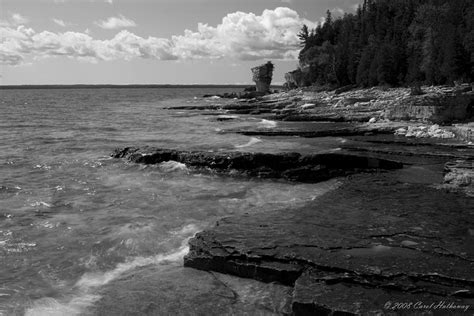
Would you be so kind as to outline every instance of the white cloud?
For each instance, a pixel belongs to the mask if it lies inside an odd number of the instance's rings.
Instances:
[[[334,8],[331,11],[332,14],[337,14],[342,15],[346,12],[344,10],[338,7]]]
[[[29,19],[25,17],[20,14],[16,13],[10,13],[10,16],[6,19],[0,19],[0,27],[8,27],[22,25],[29,23]]]
[[[113,4],[113,0],[105,0],[106,3]]]
[[[52,21],[56,24],[62,27],[70,26],[71,24],[64,21],[64,20],[53,18]]]
[[[152,37],[141,37],[123,29],[111,39],[102,40],[93,38],[87,30],[83,32],[60,32],[56,33],[47,31],[37,32],[31,28],[23,26],[0,26],[0,64],[15,65],[22,63],[27,57],[38,58],[61,56],[93,62],[112,60],[129,60],[135,58],[142,58],[164,60],[207,58],[212,59],[228,57],[240,60],[279,59],[296,60],[300,49],[297,35],[304,23],[310,28],[314,28],[318,24],[300,17],[296,12],[288,8],[277,8],[273,10],[265,10],[260,16],[252,13],[237,12],[229,14],[223,18],[221,23],[215,26],[199,23],[196,31],[187,30],[181,35],[173,36],[169,39]]]
[[[115,29],[131,27],[135,27],[137,25],[136,24],[133,20],[129,19],[122,15],[117,16],[119,17],[110,17],[106,20],[95,22],[95,24],[102,28],[107,29]]]
[[[16,25],[26,24],[30,21],[27,18],[17,13],[13,13],[11,17],[12,22]]]
[[[171,37],[176,47],[176,54],[181,58],[212,57],[233,57],[244,60],[253,60],[265,58],[284,59],[294,59],[297,55],[300,48],[297,36],[303,24],[307,24],[311,28],[316,27],[315,23],[300,17],[297,12],[287,8],[280,7],[273,10],[265,10],[260,16],[252,13],[237,12],[229,14],[223,18],[221,24],[214,27],[199,23],[197,32],[186,30],[184,35]]]
[[[37,33],[32,29],[21,26],[15,29],[13,28],[2,28],[0,42],[0,62],[9,65],[15,65],[19,64],[24,60],[24,56],[29,55],[37,59],[42,58],[60,56],[64,56],[86,61],[95,62],[102,60],[129,60],[133,58],[152,58],[164,60],[177,59],[171,54],[172,49],[169,40],[156,38],[152,37],[144,38],[137,36],[125,30],[121,31],[109,40],[98,40],[94,39],[88,34],[77,32],[54,33],[47,31]]]

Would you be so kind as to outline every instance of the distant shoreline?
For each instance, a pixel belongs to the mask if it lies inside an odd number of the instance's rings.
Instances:
[[[127,89],[142,88],[243,88],[253,86],[253,84],[238,84],[234,85],[230,84],[229,85],[215,84],[151,84],[128,84],[124,85],[116,84],[83,84],[61,85],[51,84],[53,85],[0,85],[0,90],[15,89],[108,89],[106,88],[122,89],[129,88]],[[275,84],[274,88],[280,88],[281,86]]]

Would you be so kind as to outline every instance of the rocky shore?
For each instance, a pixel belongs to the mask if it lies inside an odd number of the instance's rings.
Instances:
[[[364,171],[387,170],[402,168],[402,164],[395,161],[367,156],[361,156],[343,152],[302,155],[298,153],[266,154],[261,153],[223,152],[216,153],[180,151],[148,147],[142,148],[129,148],[119,149],[113,154],[113,158],[125,158],[133,162],[147,164],[157,164],[169,161],[175,161],[202,171],[203,169],[227,175],[249,176],[263,178],[282,178],[289,181],[316,182],[327,180],[335,177],[342,176]]]
[[[423,302],[428,304],[445,300],[461,305],[472,304],[474,285],[472,274],[474,263],[472,244],[473,236],[472,228],[474,223],[472,213],[474,202],[471,198],[431,188],[424,184],[401,181],[402,173],[395,174],[355,175],[339,188],[298,210],[287,210],[227,218],[219,221],[213,229],[198,234],[190,243],[191,249],[185,260],[185,266],[210,271],[215,271],[268,282],[276,282],[294,287],[292,299],[292,310],[295,315],[330,315],[340,313],[347,315],[399,312],[386,307],[387,302]]]
[[[288,294],[289,309],[284,313],[298,315],[374,315],[472,313],[474,306],[474,213],[474,182],[473,107],[474,95],[470,86],[457,87],[423,87],[423,95],[414,95],[406,88],[384,89],[379,88],[324,92],[295,90],[253,98],[231,100],[220,105],[174,107],[169,110],[187,110],[202,114],[227,117],[221,121],[223,125],[237,115],[249,115],[265,120],[277,120],[283,123],[267,128],[223,128],[220,132],[266,137],[319,137],[335,137],[344,139],[336,152],[301,153],[295,152],[274,154],[232,151],[225,152],[185,151],[150,147],[117,149],[112,156],[143,164],[157,164],[172,161],[184,164],[195,171],[216,173],[225,176],[257,177],[285,181],[316,182],[338,177],[342,185],[298,209],[279,210],[223,218],[212,228],[197,234],[190,242],[190,250],[183,265],[201,270],[218,272],[265,282],[273,282],[293,288]]]

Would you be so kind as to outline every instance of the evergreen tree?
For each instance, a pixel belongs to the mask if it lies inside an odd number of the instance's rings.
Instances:
[[[342,18],[334,19],[328,10],[324,23],[311,30],[304,26],[298,36],[303,47],[299,55],[300,67],[305,72],[307,84],[335,85],[358,84],[364,86],[379,85],[393,85],[425,82],[431,84],[450,83],[456,80],[473,80],[474,60],[474,0],[364,0],[357,10],[355,14],[345,14]]]

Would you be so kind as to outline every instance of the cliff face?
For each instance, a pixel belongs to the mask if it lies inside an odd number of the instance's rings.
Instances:
[[[418,96],[411,96],[407,98],[396,100],[386,112],[386,118],[393,120],[417,120],[431,122],[441,124],[450,123],[454,121],[464,121],[472,119],[473,115],[472,106],[474,102],[474,94],[470,91],[465,93],[456,91],[451,88],[438,89],[432,88],[429,94]]]
[[[284,77],[285,77],[285,88],[288,89],[293,89],[304,86],[303,85],[303,80],[304,78],[303,73],[300,69],[296,69],[296,70],[286,73]]]
[[[266,93],[270,91],[270,86],[272,79],[272,78],[274,66],[270,61],[265,64],[255,67],[251,69],[253,76],[253,80],[256,84],[256,91]]]

